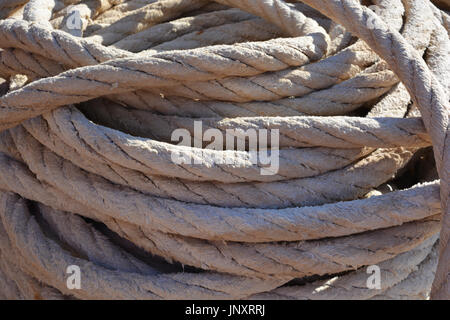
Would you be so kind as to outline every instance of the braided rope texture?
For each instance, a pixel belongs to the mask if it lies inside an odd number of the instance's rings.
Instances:
[[[3,0],[0,9],[0,299],[450,299],[450,214],[449,205],[450,140],[449,135],[450,53],[448,1],[408,0],[305,0]],[[277,171],[262,175],[267,165],[251,161],[250,141],[236,136],[237,146],[215,140],[220,148],[212,149],[196,136],[200,122],[200,134],[213,130],[228,138],[229,132],[278,132],[278,140],[267,141],[278,161]],[[82,276],[81,287],[74,289],[67,284],[69,266],[78,266]],[[368,288],[368,267],[375,265],[380,269],[380,287]],[[181,129],[195,138],[185,146],[173,141],[173,133]],[[172,159],[178,152],[195,161],[178,163]],[[232,162],[214,161],[232,157]]]

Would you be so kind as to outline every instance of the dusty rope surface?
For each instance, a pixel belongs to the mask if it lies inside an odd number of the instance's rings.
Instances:
[[[435,5],[427,0],[319,1],[243,0],[7,0],[0,3],[0,117],[0,298],[15,299],[422,299],[449,299],[450,236],[449,189],[450,154],[449,125],[450,62],[449,19],[444,0]],[[236,137],[243,151],[220,141],[221,150],[206,149],[207,141],[194,140],[186,146],[178,146],[171,136],[179,128],[195,137],[197,123],[226,135],[228,129],[279,131],[278,169],[270,175],[261,175],[266,165],[252,162],[249,141]],[[67,287],[67,266],[78,265],[83,276],[80,289]],[[380,266],[381,278],[379,289],[367,288],[367,266]],[[182,153],[195,161],[178,164],[172,154]],[[232,156],[232,164],[213,160]]]

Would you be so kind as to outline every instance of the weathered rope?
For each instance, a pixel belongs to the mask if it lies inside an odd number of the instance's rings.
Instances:
[[[11,299],[423,299],[432,298],[450,299],[449,196],[450,143],[448,135],[450,47],[448,14],[426,0],[373,0],[370,9],[355,0],[305,0],[294,4],[279,0],[91,0],[10,0],[0,3],[0,71],[6,89],[0,100],[0,298]],[[267,147],[277,147],[278,170],[271,175],[261,175],[266,166],[252,161],[246,138],[238,136],[236,142],[246,148],[239,150],[223,141],[220,150],[206,149],[209,142],[195,136],[197,123],[202,123],[201,134],[212,128],[227,138],[228,130],[278,130],[279,142],[270,140]],[[82,273],[81,289],[71,290],[66,284],[66,268],[71,265],[79,266]],[[381,270],[381,289],[367,289],[367,266],[377,264]],[[171,133],[182,128],[195,138],[186,146],[175,145]],[[438,178],[431,163],[424,163],[420,155],[432,145]],[[80,16],[79,32],[67,27],[74,11]],[[194,162],[177,164],[172,156],[179,152]],[[426,172],[412,171],[421,166],[427,167]],[[216,161],[232,157],[233,162]]]

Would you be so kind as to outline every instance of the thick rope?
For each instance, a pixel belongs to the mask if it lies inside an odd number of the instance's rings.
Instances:
[[[355,0],[306,0],[299,4],[276,0],[162,0],[100,1],[10,0],[0,4],[0,76],[6,80],[0,104],[0,298],[13,299],[427,299],[436,270],[431,298],[449,298],[449,150],[448,131],[450,47],[448,14],[424,0],[373,0],[371,10]],[[279,142],[270,141],[267,148],[277,147],[278,169],[270,175],[261,175],[266,166],[252,161],[246,136],[236,136],[241,149],[221,143],[222,150],[206,149],[208,142],[194,135],[200,121],[203,133],[210,128],[226,137],[230,129],[279,131]],[[381,268],[381,291],[366,288],[366,267],[375,263]],[[78,265],[82,273],[82,289],[70,290],[66,285],[66,266]],[[426,172],[412,171],[424,165],[420,155],[432,145],[440,180],[432,181],[433,163],[426,163]],[[176,145],[171,133],[183,128],[195,138],[186,146]],[[80,31],[69,29],[68,20],[75,9],[81,17]],[[181,153],[195,162],[174,163],[172,154]],[[231,163],[216,160],[232,158]]]

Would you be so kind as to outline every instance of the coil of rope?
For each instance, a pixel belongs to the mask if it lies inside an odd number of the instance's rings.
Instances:
[[[0,111],[0,298],[17,299],[406,299],[450,299],[450,215],[448,206],[450,157],[449,119],[450,53],[448,2],[441,0],[438,7],[428,0],[290,0],[8,0],[0,2],[0,76],[3,80]],[[194,134],[196,121],[225,133],[227,129],[279,129],[279,171],[274,175],[260,175],[261,165],[249,161],[249,151],[202,149],[202,144],[185,147],[172,143],[170,134],[181,127]],[[192,158],[233,156],[235,163],[176,164],[170,155],[183,151]],[[83,275],[80,289],[67,288],[67,266],[78,265]],[[377,264],[382,271],[379,289],[368,289],[366,267]],[[75,11],[80,19],[77,30],[68,27]]]

